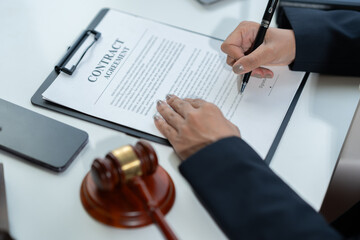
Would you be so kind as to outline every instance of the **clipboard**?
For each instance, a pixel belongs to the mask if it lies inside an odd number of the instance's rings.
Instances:
[[[78,49],[88,35],[92,33],[96,36],[95,28],[103,19],[110,9],[106,8],[100,11],[88,26],[84,32],[74,44],[73,46],[69,48],[67,52],[58,65],[53,70],[31,98],[31,103],[36,106],[38,106],[58,112],[80,119],[102,126],[116,130],[132,136],[145,139],[154,142],[170,146],[170,144],[168,140],[130,127],[118,124],[92,116],[80,112],[54,103],[43,99],[42,94],[52,83],[57,77],[61,70],[71,75],[71,71],[76,69],[61,69],[74,54]],[[304,86],[309,74],[310,73],[306,73],[290,105],[271,146],[264,161],[269,164],[274,154],[284,132]],[[85,54],[88,49],[87,47],[83,55]],[[72,67],[76,67],[79,62]],[[81,57],[79,61],[81,61]]]

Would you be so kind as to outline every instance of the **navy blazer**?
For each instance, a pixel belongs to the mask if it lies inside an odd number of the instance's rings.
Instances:
[[[323,217],[307,204],[270,169],[252,148],[239,138],[232,137],[223,139],[204,148],[183,162],[180,166],[180,171],[190,184],[198,198],[219,226],[230,239],[340,239],[344,237],[327,224]],[[327,11],[308,9],[300,9],[287,7],[283,8],[291,26],[294,30],[296,39],[296,59],[290,66],[292,70],[306,71],[323,73],[360,76],[360,13],[353,11]]]
[[[190,184],[201,202],[229,239],[297,239],[301,240],[312,239],[341,239],[340,235],[328,225],[324,218],[305,202],[269,168],[256,152],[239,137],[231,137],[223,139],[204,148],[183,162],[180,166],[180,171]]]
[[[291,70],[313,72],[327,74],[339,75],[360,76],[360,12],[348,10],[337,10],[327,11],[312,9],[305,9],[290,7],[285,7],[284,12],[290,26],[294,30],[296,43],[296,55],[295,60],[290,66]]]

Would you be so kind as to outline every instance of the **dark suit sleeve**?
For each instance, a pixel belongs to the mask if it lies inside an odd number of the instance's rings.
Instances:
[[[284,12],[290,26],[294,30],[296,42],[296,55],[295,60],[290,66],[291,69],[297,71],[306,71],[327,74],[360,76],[360,59],[359,55],[360,51],[360,12],[348,10],[335,10],[329,11],[313,9],[288,7],[284,7]]]
[[[183,162],[180,166],[180,171],[190,184],[201,202],[226,235],[231,239],[299,239],[303,240],[310,239],[341,239],[340,235],[328,225],[324,219],[280,179],[272,171],[256,153],[242,139],[235,137],[229,137],[221,140],[201,150]]]

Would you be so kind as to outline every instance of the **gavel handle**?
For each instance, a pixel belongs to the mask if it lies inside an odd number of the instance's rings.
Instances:
[[[149,210],[153,219],[157,224],[160,228],[165,236],[167,240],[176,240],[178,239],[166,221],[163,214],[157,206],[148,190],[147,187],[141,177],[135,177],[132,182],[133,185],[137,187],[138,192],[146,203]]]

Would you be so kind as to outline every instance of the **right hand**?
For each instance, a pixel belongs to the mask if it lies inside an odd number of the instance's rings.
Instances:
[[[293,30],[280,29],[276,28],[270,28],[268,29],[263,43],[255,50],[251,53],[247,55],[254,41],[260,26],[258,23],[245,21],[240,23],[236,29],[231,33],[223,43],[221,47],[222,51],[227,54],[227,64],[233,67],[233,71],[238,74],[243,74],[252,71],[252,76],[261,78],[266,77],[268,78],[273,77],[273,72],[269,69],[262,67],[264,65],[272,66],[277,65],[289,65],[295,58],[296,47],[295,42],[295,36]]]

